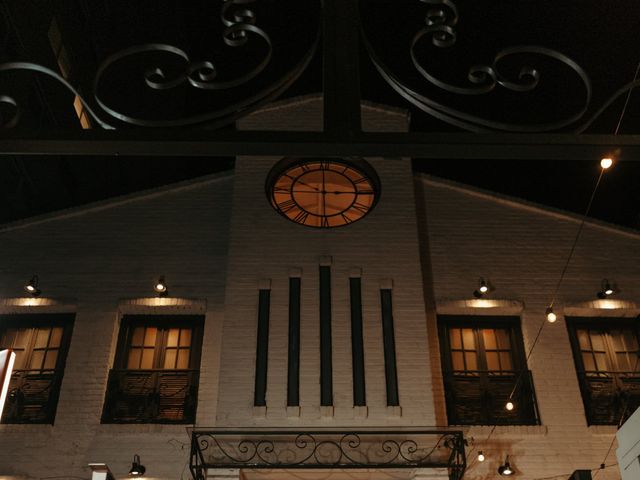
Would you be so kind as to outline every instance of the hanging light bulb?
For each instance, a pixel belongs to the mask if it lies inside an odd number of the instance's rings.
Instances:
[[[607,170],[608,169],[612,166],[613,162],[613,159],[609,157],[605,157],[601,159],[600,164],[600,165],[603,170]]]
[[[478,454],[477,458],[479,462],[484,462],[485,460],[485,454],[484,456],[483,451],[479,451]]]
[[[513,411],[515,407],[514,403],[512,401],[508,401],[505,406],[505,409],[509,411]]]
[[[552,307],[548,307],[545,312],[547,321],[550,323],[552,323],[556,322],[557,318],[557,316],[554,312]]]

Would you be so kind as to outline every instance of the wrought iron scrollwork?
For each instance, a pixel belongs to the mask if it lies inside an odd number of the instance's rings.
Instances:
[[[460,18],[459,10],[453,0],[417,0],[428,5],[424,18],[424,25],[413,37],[409,46],[409,57],[414,68],[427,83],[449,94],[465,96],[481,96],[495,91],[497,87],[516,93],[532,92],[538,87],[543,73],[540,68],[527,64],[520,65],[514,78],[501,72],[501,64],[525,57],[529,60],[536,57],[556,63],[573,74],[582,86],[582,100],[578,109],[558,120],[541,123],[518,123],[494,120],[460,110],[435,99],[436,95],[410,85],[388,67],[364,34],[364,43],[376,68],[393,89],[418,108],[438,119],[470,131],[545,132],[569,128],[576,133],[582,133],[619,97],[640,85],[639,79],[625,85],[618,90],[598,109],[589,118],[585,117],[591,106],[593,91],[591,79],[585,70],[569,56],[557,50],[536,45],[520,45],[504,48],[497,52],[490,64],[480,64],[469,67],[465,84],[455,84],[438,77],[433,71],[434,65],[428,65],[423,52],[429,48],[448,49],[455,46],[458,40],[457,28]]]
[[[464,443],[462,432],[454,431],[369,431],[347,432],[316,431],[304,432],[278,431],[251,432],[216,430],[197,430],[192,432],[191,469],[195,480],[202,480],[204,470],[212,468],[448,468],[452,480],[460,479],[465,468]]]
[[[29,71],[46,76],[55,80],[81,101],[86,111],[97,125],[106,129],[117,128],[120,121],[125,124],[148,127],[170,127],[195,125],[200,124],[209,127],[216,127],[230,122],[252,111],[281,93],[302,73],[310,61],[317,45],[319,30],[309,48],[291,69],[285,72],[280,72],[277,80],[266,86],[261,84],[255,88],[249,88],[248,84],[262,74],[272,61],[274,48],[271,36],[257,24],[257,14],[253,5],[259,0],[222,0],[220,9],[221,41],[230,49],[228,54],[242,59],[246,68],[231,78],[222,78],[221,69],[224,58],[194,60],[187,51],[175,45],[160,43],[151,43],[136,45],[123,49],[107,57],[98,67],[94,76],[90,95],[85,97],[59,73],[41,65],[28,62],[11,62],[0,64],[0,72],[19,71]],[[130,84],[139,84],[139,80],[151,91],[168,91],[184,86],[203,91],[226,91],[246,86],[249,93],[245,98],[227,103],[216,109],[177,119],[158,119],[146,118],[139,113],[133,113],[121,105],[115,105],[108,78],[114,72]],[[0,95],[0,112],[5,112],[5,116],[0,116],[0,127],[8,128],[16,126],[20,117],[20,108],[15,98],[9,95]],[[152,62],[151,66],[145,67],[142,73],[142,79],[137,78],[135,73],[122,73],[121,66],[137,62]],[[242,49],[255,44],[260,52],[259,58],[247,55]],[[172,67],[163,66],[161,62]],[[250,65],[248,58],[252,58]]]

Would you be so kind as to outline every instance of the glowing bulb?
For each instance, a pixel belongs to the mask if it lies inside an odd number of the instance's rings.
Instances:
[[[160,292],[163,291],[164,291],[165,287],[164,284],[160,283],[158,283],[157,285],[156,283],[155,289]]]
[[[600,164],[603,169],[608,169],[612,166],[613,162],[613,160],[612,158],[604,157],[606,158],[602,158]]]
[[[483,462],[485,460],[485,456],[482,451],[479,451],[477,458],[479,462]]]
[[[163,276],[159,277],[159,278],[154,286],[154,289],[157,293],[165,295],[167,292],[167,287]]]
[[[556,322],[557,318],[556,314],[554,313],[552,308],[550,306],[546,311],[546,318],[549,323],[553,323]]]
[[[486,293],[488,291],[488,287],[485,285],[481,285],[479,289],[480,292],[482,293]]]
[[[25,287],[27,291],[32,292],[33,292],[37,289],[34,286],[29,284]]]
[[[613,290],[611,288],[607,288],[609,289],[606,289],[604,293],[608,296],[613,294]]]
[[[513,402],[509,401],[508,401],[505,406],[506,410],[510,411],[514,410],[515,406]]]

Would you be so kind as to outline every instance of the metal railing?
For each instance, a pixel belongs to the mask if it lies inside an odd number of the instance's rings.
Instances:
[[[40,424],[53,423],[55,414],[62,375],[62,370],[25,370],[21,369],[13,371],[9,385],[8,393],[1,423],[36,423]]]
[[[102,423],[178,423],[189,424],[195,422],[199,374],[198,370],[110,370],[108,385],[102,419]]]
[[[530,370],[518,371],[494,371],[469,370],[444,372],[445,391],[449,424],[454,425],[536,425],[540,424],[532,376]],[[510,411],[504,408],[509,400],[513,401],[514,409]]]
[[[450,480],[460,480],[466,468],[465,442],[462,431],[435,430],[431,431],[406,429],[399,431],[379,429],[375,430],[362,429],[353,431],[346,429],[337,431],[325,430],[283,430],[241,429],[232,430],[220,429],[200,429],[192,431],[190,467],[194,480],[206,480],[209,469],[243,468],[258,469],[374,469],[386,468],[399,469],[432,468],[448,469]]]
[[[617,425],[633,413],[640,405],[640,372],[583,371],[578,373],[588,425]]]

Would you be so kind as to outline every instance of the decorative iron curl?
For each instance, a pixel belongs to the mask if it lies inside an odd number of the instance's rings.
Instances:
[[[457,40],[456,26],[459,20],[458,10],[453,0],[417,0],[433,7],[426,12],[425,22],[426,27],[421,28],[414,36],[409,47],[409,52],[412,63],[421,76],[431,84],[449,93],[460,95],[475,96],[489,93],[500,87],[517,93],[534,91],[538,86],[542,75],[539,69],[529,65],[522,65],[515,79],[500,73],[500,64],[510,57],[523,54],[540,56],[558,62],[573,72],[582,84],[583,96],[581,105],[573,112],[556,121],[532,124],[517,123],[497,121],[465,112],[448,106],[429,97],[402,81],[382,60],[375,51],[363,31],[363,42],[374,65],[380,74],[395,91],[419,109],[442,121],[466,130],[477,132],[522,132],[531,133],[546,132],[570,128],[575,133],[583,133],[619,97],[640,86],[640,80],[635,80],[623,86],[607,99],[588,119],[584,119],[591,106],[593,91],[592,83],[586,71],[570,57],[556,50],[537,45],[524,45],[505,48],[498,52],[490,65],[477,65],[469,68],[466,79],[470,84],[464,86],[451,84],[438,78],[421,63],[416,54],[416,50],[425,39],[430,39],[434,46],[444,48],[454,46]]]

